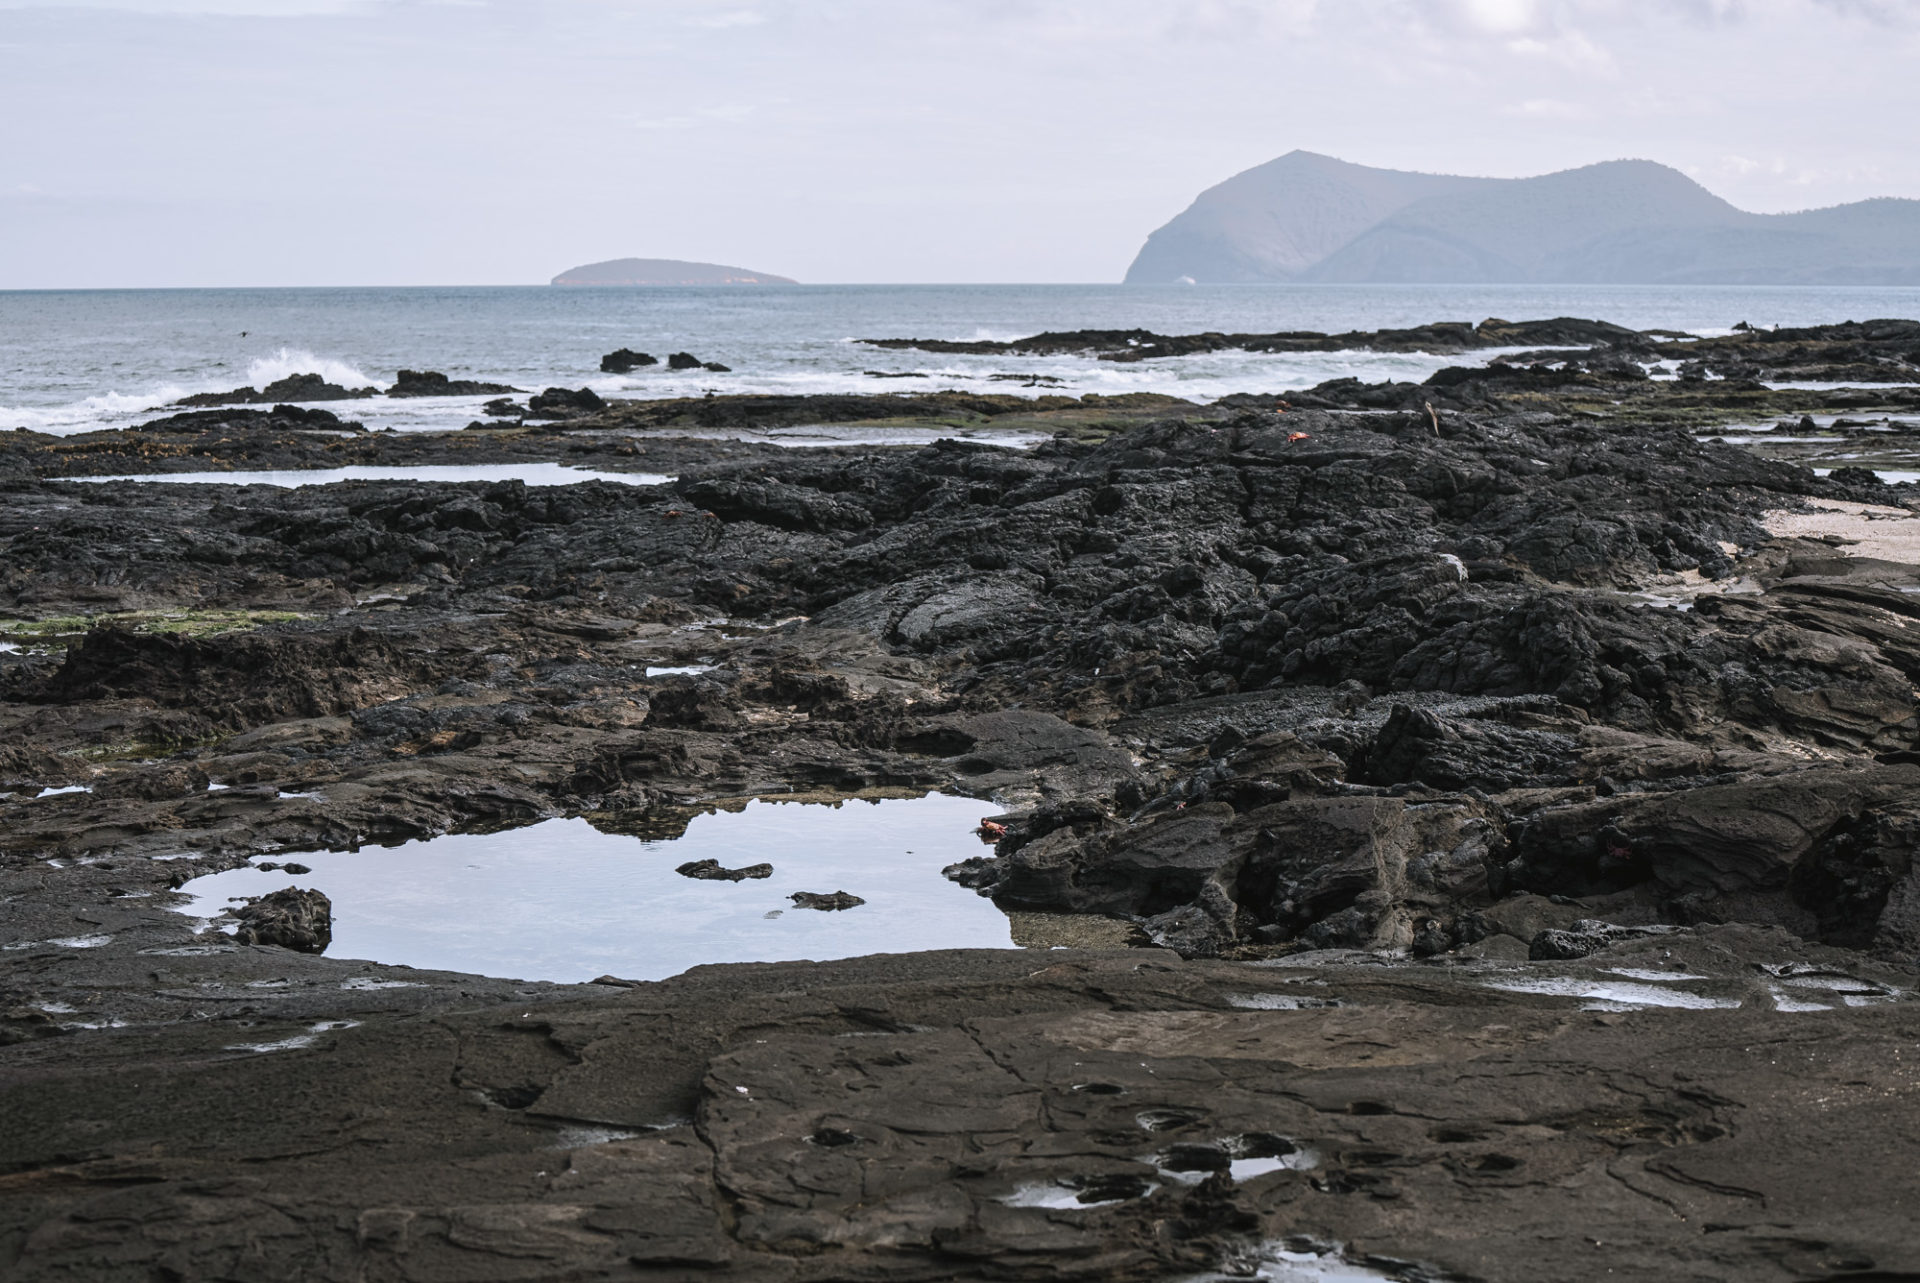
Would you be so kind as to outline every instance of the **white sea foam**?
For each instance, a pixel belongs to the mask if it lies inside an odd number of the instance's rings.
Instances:
[[[0,406],[0,430],[25,429],[59,435],[115,426],[165,406],[187,394],[187,390],[169,383],[146,393],[130,394],[111,392],[87,397],[72,403],[47,407],[20,407]]]
[[[318,356],[305,350],[282,347],[277,353],[252,359],[243,378],[206,376],[189,385],[166,380],[139,392],[106,391],[63,404],[47,406],[0,406],[0,430],[25,429],[59,435],[121,427],[147,418],[194,393],[231,391],[238,383],[259,388],[293,374],[316,373],[330,382],[351,388],[383,386],[385,381],[372,378],[350,363]]]
[[[275,355],[255,358],[249,365],[245,381],[247,385],[262,388],[271,383],[296,374],[319,374],[328,382],[355,389],[383,385],[384,381],[370,377],[349,363],[316,355],[307,350],[282,347]]]

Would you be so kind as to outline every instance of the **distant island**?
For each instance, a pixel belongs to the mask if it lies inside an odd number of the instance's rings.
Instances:
[[[1764,215],[1741,211],[1675,169],[1646,160],[1620,160],[1522,179],[1477,178],[1371,168],[1297,150],[1213,186],[1148,239],[1126,274],[1126,283],[1198,282],[1760,284],[1920,285],[1920,200],[1882,198],[1791,214]]]
[[[716,264],[664,259],[623,258],[590,264],[570,269],[553,278],[551,284],[557,286],[690,286],[796,284],[791,278],[741,268]]]

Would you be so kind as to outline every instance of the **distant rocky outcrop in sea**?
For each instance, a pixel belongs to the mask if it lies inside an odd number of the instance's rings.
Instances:
[[[1739,210],[1675,169],[1645,160],[1620,160],[1522,179],[1475,178],[1371,168],[1296,150],[1209,188],[1178,216],[1151,234],[1126,274],[1127,283],[1199,282],[1763,284],[1920,284],[1920,200],[1883,198],[1790,214],[1757,214]]]
[[[550,283],[557,286],[690,286],[796,284],[791,278],[724,265],[665,259],[624,258],[574,267],[554,277]]]

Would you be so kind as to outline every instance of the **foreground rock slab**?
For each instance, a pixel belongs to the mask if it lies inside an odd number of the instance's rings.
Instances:
[[[1773,931],[1715,928],[1617,946],[1581,963],[1419,966],[1354,953],[1255,966],[1132,951],[970,952],[700,969],[665,984],[549,989],[506,1002],[505,981],[463,995],[452,978],[342,963],[252,948],[239,956],[274,985],[209,984],[196,1021],[87,1030],[15,1044],[0,1061],[10,1121],[0,1141],[0,1263],[14,1280],[293,1277],[439,1280],[566,1278],[1159,1280],[1221,1268],[1277,1239],[1333,1244],[1387,1278],[1775,1280],[1895,1271],[1912,1256],[1916,1129],[1910,1057],[1920,1023],[1907,983]],[[179,991],[193,993],[198,960],[168,958]]]

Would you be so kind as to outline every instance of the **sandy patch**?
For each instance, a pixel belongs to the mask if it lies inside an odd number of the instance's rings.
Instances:
[[[1809,500],[1814,512],[1768,511],[1760,524],[1775,537],[1847,541],[1835,549],[1849,557],[1867,558],[1920,566],[1920,515],[1905,508],[1834,500]]]

